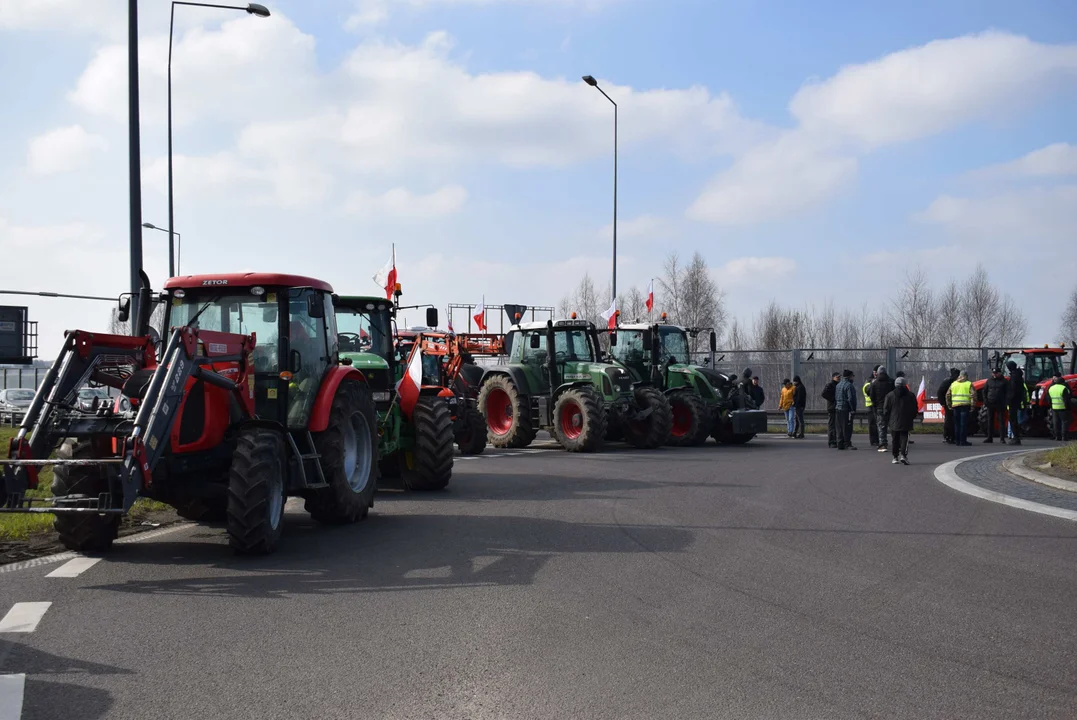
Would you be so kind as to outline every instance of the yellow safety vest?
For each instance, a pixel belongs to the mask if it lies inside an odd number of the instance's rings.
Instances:
[[[872,407],[872,403],[871,399],[869,395],[869,389],[871,385],[871,381],[869,381],[864,384],[862,388],[862,392],[864,400],[865,407]]]
[[[972,396],[972,382],[968,381],[962,382],[955,381],[950,387],[951,403],[953,407],[964,406],[971,406]]]
[[[1050,386],[1048,392],[1051,402],[1051,409],[1055,411],[1060,411],[1066,409],[1063,396],[1067,386],[1063,383],[1055,383]]]
[[[1029,390],[1027,384],[1024,387],[1024,400],[1022,404],[1022,408],[1026,409],[1030,407],[1030,399],[1031,401]]]

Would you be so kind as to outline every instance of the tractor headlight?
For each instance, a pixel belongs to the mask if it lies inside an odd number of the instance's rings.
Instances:
[[[376,391],[372,394],[374,402],[388,402],[390,399],[390,391]]]

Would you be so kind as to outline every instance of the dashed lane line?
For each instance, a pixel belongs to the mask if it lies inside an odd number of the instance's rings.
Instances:
[[[29,633],[33,632],[51,605],[51,602],[19,602],[14,605],[0,621],[0,633]]]
[[[25,681],[25,674],[10,674],[8,675],[0,675],[0,720],[20,720],[23,704]]]
[[[41,557],[0,566],[0,574],[38,567],[65,561],[80,557],[79,553],[71,552],[64,552],[48,556]],[[117,540],[114,544],[128,544],[152,539],[192,527],[194,523],[184,522],[150,531],[133,534]]]
[[[1077,521],[1077,511],[1061,508],[1007,495],[999,492],[982,488],[961,478],[956,472],[956,468],[962,463],[987,457],[1007,455],[1011,455],[1021,451],[1011,451],[972,456],[951,461],[937,467],[934,474],[937,480],[957,491],[989,501],[1033,512],[1060,518]]]
[[[79,556],[70,560],[55,570],[47,574],[46,577],[53,578],[75,578],[99,562],[102,558]]]

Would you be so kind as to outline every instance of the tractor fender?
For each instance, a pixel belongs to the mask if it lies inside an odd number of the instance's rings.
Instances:
[[[327,429],[331,407],[337,390],[342,382],[347,379],[353,379],[366,385],[367,381],[363,373],[353,367],[345,366],[335,366],[330,369],[323,379],[311,413],[308,429],[311,432],[321,432]]]
[[[559,385],[553,392],[551,396],[551,402],[555,402],[560,395],[571,389],[585,386],[592,389],[595,386],[591,383],[586,381],[571,381]],[[601,393],[598,393],[603,405],[607,404],[604,398],[601,397]]]
[[[497,366],[489,368],[485,371],[479,384],[480,389],[489,377],[500,375],[509,377],[516,385],[519,393],[524,396],[531,396],[531,387],[525,374],[522,369],[510,366]]]

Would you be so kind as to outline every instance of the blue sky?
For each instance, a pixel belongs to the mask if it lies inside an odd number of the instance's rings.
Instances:
[[[979,258],[1031,318],[1029,342],[1053,341],[1061,305],[1073,284],[1072,244],[1077,210],[1077,4],[1064,2],[754,3],[683,0],[281,0],[268,21],[236,13],[178,9],[175,57],[177,227],[184,235],[184,271],[286,268],[326,277],[341,291],[374,291],[371,278],[395,243],[408,302],[518,302],[553,305],[586,272],[607,283],[611,208],[611,107],[578,76],[593,73],[621,106],[619,287],[644,286],[668,250],[704,253],[734,315],[745,321],[772,297],[794,306],[827,302],[854,309],[879,306],[907,270],[921,265],[937,284],[968,273]],[[6,261],[2,287],[118,294],[126,278],[125,3],[118,0],[7,0],[0,11],[0,86],[12,101],[0,120],[0,250]],[[169,3],[144,0],[141,4],[144,219],[164,225],[164,65]],[[74,324],[100,328],[105,309],[53,300],[30,302],[47,338]],[[165,277],[163,234],[146,235],[146,266],[156,281]]]

